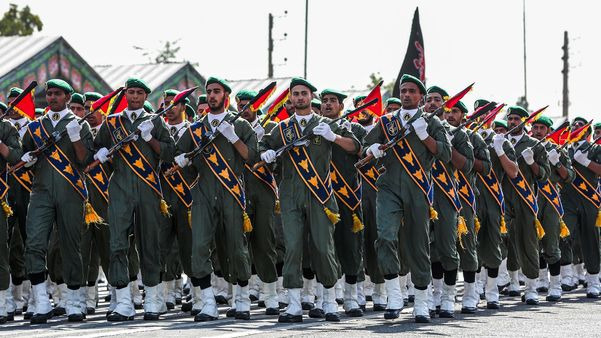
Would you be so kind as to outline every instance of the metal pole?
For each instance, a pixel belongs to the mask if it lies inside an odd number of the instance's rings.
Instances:
[[[524,102],[528,103],[527,102],[527,76],[526,55],[526,19],[525,4],[525,0],[523,0],[523,47],[524,55],[523,53],[524,65],[523,63],[524,71]]]
[[[562,116],[568,118],[569,98],[568,82],[569,64],[569,51],[568,42],[569,44],[568,36],[568,32],[564,30],[564,43],[562,48],[563,50],[563,54],[562,58],[563,62],[563,67],[562,71],[563,77],[563,82],[562,103]]]
[[[273,15],[269,12],[268,19],[268,78],[272,78],[273,76],[273,63],[272,59],[273,49],[273,39],[272,35],[273,25]]]
[[[308,42],[307,44],[308,38],[308,0],[306,0],[305,3],[306,7],[305,16],[305,30],[304,57],[304,77],[306,80],[307,76],[307,50]]]

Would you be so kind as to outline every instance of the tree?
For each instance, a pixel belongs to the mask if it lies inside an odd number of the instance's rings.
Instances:
[[[166,63],[171,63],[178,62],[176,59],[176,55],[179,51],[181,47],[177,46],[180,40],[173,41],[166,41],[161,49],[159,49],[153,52],[143,47],[137,46],[133,46],[134,49],[142,51],[142,55],[149,58],[149,63],[153,62],[157,64]]]
[[[41,31],[43,27],[43,24],[39,16],[32,13],[29,6],[25,6],[23,9],[19,10],[17,4],[10,4],[9,11],[5,12],[0,22],[0,36],[27,36],[32,34],[34,30]]]
[[[370,74],[370,82],[367,86],[368,89],[370,89],[377,85],[379,82],[383,80],[383,78],[380,74],[379,71],[378,73],[374,73]],[[383,92],[388,92],[392,93],[393,88],[394,86],[394,82],[390,82],[388,83],[384,83],[382,86]]]

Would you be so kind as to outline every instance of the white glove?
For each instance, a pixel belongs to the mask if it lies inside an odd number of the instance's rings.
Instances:
[[[76,142],[80,140],[81,139],[80,132],[82,128],[81,126],[76,119],[72,119],[66,126],[66,129],[71,142]]]
[[[534,153],[532,149],[533,148],[527,148],[521,152],[521,154],[524,159],[526,163],[526,164],[531,165],[534,163]]]
[[[182,152],[182,154],[175,156],[174,160],[177,165],[181,168],[183,168],[189,165],[190,164],[190,160],[185,156],[187,154],[183,154]]]
[[[413,127],[418,137],[422,141],[426,139],[429,135],[427,131],[427,123],[423,117],[419,117],[419,118],[415,120],[412,124]]]
[[[104,148],[100,148],[93,157],[96,160],[100,161],[101,163],[105,163],[109,158],[108,154],[109,152],[107,148],[103,147]]]
[[[235,132],[234,126],[228,122],[227,121],[223,121],[217,128],[218,131],[232,144],[236,143],[239,139]]]
[[[350,121],[346,120],[345,119],[341,126],[350,132],[352,132],[352,125]]]
[[[260,141],[263,137],[265,134],[265,130],[261,125],[259,122],[254,128],[253,128],[257,136],[257,140]]]
[[[368,147],[366,154],[372,154],[376,159],[384,156],[384,151],[379,148],[382,145],[378,143],[375,143]]]
[[[320,122],[313,130],[313,133],[316,135],[321,136],[328,141],[333,142],[336,140],[336,134],[332,131],[330,126],[324,122]]]
[[[548,154],[548,158],[550,163],[554,166],[558,164],[560,159],[560,155],[559,153],[556,149],[552,149]]]
[[[581,150],[577,150],[575,154],[574,155],[574,160],[575,160],[579,163],[585,167],[587,167],[590,165],[591,161],[591,160],[587,158],[587,153],[582,152]]]
[[[140,130],[140,136],[141,136],[143,140],[147,142],[151,140],[152,137],[151,132],[153,130],[154,126],[153,122],[149,119],[144,121],[138,126],[138,130]]]
[[[267,163],[272,163],[275,161],[276,157],[276,153],[275,151],[270,149],[271,150],[267,150],[260,155],[261,159]]]
[[[495,151],[498,156],[501,156],[505,154],[503,147],[504,141],[505,143],[505,138],[503,134],[495,134],[493,137],[492,142],[493,140],[493,146]]]
[[[36,163],[37,161],[37,157],[35,157],[30,153],[32,152],[26,152],[21,158],[22,161],[25,162],[25,167],[30,167]]]

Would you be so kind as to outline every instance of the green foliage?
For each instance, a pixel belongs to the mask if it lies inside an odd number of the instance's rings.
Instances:
[[[29,6],[25,6],[23,9],[19,10],[17,4],[10,4],[9,11],[5,12],[0,22],[0,36],[27,36],[32,34],[34,30],[41,31],[43,27],[43,24],[39,16],[32,13]]]

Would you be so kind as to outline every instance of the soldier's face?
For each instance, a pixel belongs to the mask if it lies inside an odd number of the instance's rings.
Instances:
[[[70,103],[69,108],[77,117],[82,118],[85,114],[85,107],[80,104],[76,103]]]
[[[250,122],[253,122],[256,118],[256,112],[252,112],[250,108],[247,108],[242,112],[241,117],[245,119]],[[248,104],[249,100],[241,100],[237,102],[237,108],[239,112],[243,109],[246,104]]]
[[[596,128],[594,131],[594,139],[596,139],[600,137],[601,135],[601,128]]]
[[[210,110],[214,113],[218,113],[222,112],[225,108],[224,106],[225,102],[226,93],[221,85],[216,83],[209,84],[206,89],[207,91],[207,100]]]
[[[17,120],[23,117],[14,109],[13,109],[9,115],[8,117],[12,119]],[[16,97],[17,96],[15,96],[14,97],[10,97],[7,99],[9,106],[12,102]]]
[[[535,139],[541,140],[546,137],[549,132],[549,128],[545,125],[538,123],[536,123],[532,125],[531,133],[532,137],[537,138]]]
[[[183,113],[185,110],[185,105],[184,103],[180,103],[176,105],[171,109],[165,113],[166,118],[167,118],[171,125],[172,124],[176,124],[181,122]]]
[[[498,126],[493,129],[496,134],[506,134],[508,130],[508,129],[504,128],[506,127],[500,126]]]
[[[164,107],[166,107],[170,105],[172,100],[173,100],[174,96],[168,96],[164,97],[164,99],[163,103]]]
[[[414,109],[418,108],[418,106],[423,97],[418,87],[415,83],[410,82],[406,82],[401,85],[400,90],[400,97],[402,104],[405,109]]]
[[[445,120],[451,125],[455,127],[459,126],[463,117],[463,112],[458,108],[454,107],[449,111],[443,111],[443,119]]]
[[[101,111],[97,110],[96,112],[90,115],[86,118],[86,120],[90,125],[91,127],[95,127],[101,124],[103,120],[103,116]],[[84,103],[84,107],[86,114],[90,112],[92,103],[92,101],[87,101]]]
[[[516,114],[512,114],[508,116],[507,115],[507,119],[508,129],[511,129],[521,124],[522,120],[521,116],[520,116]],[[520,127],[513,131],[512,135],[519,135],[523,132],[523,127]]]
[[[307,111],[311,106],[312,94],[311,90],[307,87],[303,85],[296,85],[291,90],[289,101],[290,100],[293,106],[295,111],[299,112],[300,111]]]
[[[573,122],[573,126],[572,130],[576,130],[584,126],[586,124],[583,121],[579,120]]]
[[[395,111],[400,109],[401,107],[401,105],[394,103],[389,103],[386,107],[386,113],[391,113]]]
[[[339,103],[338,97],[334,95],[329,94],[325,95],[321,98],[322,103],[321,108],[321,115],[330,118],[337,118],[344,107],[344,106],[340,101]]]
[[[196,110],[197,116],[203,116],[203,112],[204,112],[207,107],[208,109],[208,104],[204,103],[197,105],[197,112]]]
[[[127,88],[125,94],[125,95],[129,110],[137,110],[143,108],[144,103],[147,99],[147,95],[143,88]]]
[[[424,110],[429,113],[431,113],[442,106],[443,102],[442,96],[438,93],[431,93],[427,95],[425,103]]]
[[[50,88],[46,90],[46,98],[48,106],[52,111],[60,111],[64,110],[67,106],[67,102],[69,102],[71,98],[71,95],[60,89],[56,88]]]

